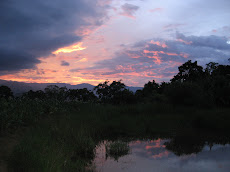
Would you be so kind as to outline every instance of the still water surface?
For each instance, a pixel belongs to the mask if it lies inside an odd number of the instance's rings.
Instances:
[[[171,151],[167,150],[165,143],[170,140],[166,140],[158,139],[159,140],[145,141],[133,141],[129,143],[130,149],[130,154],[120,157],[117,161],[110,157],[106,157],[105,141],[98,146],[96,150],[96,157],[93,162],[93,165],[97,172],[156,172],[218,172],[230,172],[230,144],[222,145],[216,144],[211,146],[207,144],[203,147],[201,152],[178,156]]]

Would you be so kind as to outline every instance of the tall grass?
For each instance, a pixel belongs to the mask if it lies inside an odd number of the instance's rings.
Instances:
[[[3,101],[4,112],[2,116],[5,118],[1,120],[1,127],[5,130],[9,130],[13,126],[30,125],[30,129],[25,135],[20,144],[15,147],[14,151],[9,159],[9,168],[12,171],[56,171],[87,171],[88,167],[94,158],[94,153],[96,145],[103,140],[130,139],[152,139],[160,137],[165,138],[171,138],[180,131],[184,131],[196,129],[200,130],[218,130],[227,135],[230,130],[229,122],[230,118],[229,113],[229,109],[196,109],[184,107],[175,107],[165,104],[154,104],[122,105],[117,106],[113,105],[88,104],[79,104],[75,102],[43,101],[19,100],[10,100],[9,102]]]
[[[42,118],[43,118],[56,113],[57,112],[61,112],[65,113],[65,111],[69,111],[70,109],[77,108],[78,104],[71,102],[64,102],[53,99],[43,100],[19,99],[12,99],[8,100],[4,99],[0,99],[0,134],[2,134],[5,132],[11,132],[15,131],[18,127],[23,126],[27,126],[37,122],[38,121]]]

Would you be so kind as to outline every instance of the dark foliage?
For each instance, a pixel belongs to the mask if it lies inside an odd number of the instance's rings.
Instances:
[[[92,102],[96,101],[97,98],[94,93],[85,88],[83,89],[70,89],[67,94],[69,99],[69,100],[73,101],[77,101],[75,100],[82,102]]]
[[[44,91],[40,90],[36,91],[29,90],[31,91],[29,91],[26,93],[24,93],[22,97],[34,100],[34,99],[38,99],[42,100],[46,99],[46,93],[45,95]]]
[[[136,102],[135,96],[134,96],[133,92],[132,92],[125,88],[126,87],[124,83],[121,82],[121,80],[119,81],[113,81],[109,86],[109,81],[105,81],[104,83],[101,83],[97,86],[96,86],[94,90],[95,90],[98,96],[100,102],[104,103],[121,104],[132,103]]]
[[[13,93],[9,87],[5,86],[0,86],[0,98],[10,99],[8,98],[12,97],[13,99]]]
[[[197,81],[203,78],[204,74],[203,67],[198,65],[197,66],[197,62],[196,60],[193,64],[190,59],[189,61],[183,64],[182,66],[178,67],[179,73],[176,75],[174,77],[171,81],[173,82],[177,81],[181,82],[192,81]]]
[[[173,77],[170,83],[162,82],[160,85],[154,82],[156,81],[146,83],[142,90],[138,90],[135,95],[140,102],[144,103],[155,102],[159,102],[170,103],[174,105],[193,106],[206,107],[221,106],[230,107],[230,65],[218,65],[217,63],[211,62],[207,64],[205,69],[197,64],[197,61],[193,62],[190,60],[178,67],[179,73]]]

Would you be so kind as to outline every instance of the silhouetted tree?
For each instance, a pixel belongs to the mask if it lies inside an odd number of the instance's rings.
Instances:
[[[209,62],[211,63],[206,64],[206,67],[205,72],[209,75],[211,75],[213,71],[215,71],[218,67],[218,63],[213,62]]]
[[[135,94],[136,97],[138,101],[144,103],[161,102],[166,102],[167,100],[167,98],[162,94],[163,92],[163,90],[166,85],[166,83],[163,83],[162,86],[155,82],[155,80],[151,81],[153,82],[150,81],[143,86],[145,87],[141,90],[137,90]]]
[[[99,98],[102,102],[106,102],[107,101],[111,98],[109,84],[108,86],[109,81],[108,80],[103,83],[98,84],[94,89],[96,92]]]
[[[205,145],[205,140],[201,137],[197,135],[186,135],[186,134],[183,136],[176,136],[168,142],[165,143],[167,149],[171,151],[175,154],[179,156],[184,155],[188,155],[193,153],[197,153],[201,152],[203,148]]]
[[[120,92],[126,89],[124,88],[126,87],[124,83],[121,82],[121,80],[117,81],[113,81],[110,85],[109,88],[109,93],[113,96],[117,95],[115,94]]]
[[[165,90],[167,87],[168,85],[169,87],[170,83],[164,82],[163,82],[159,85],[158,92],[160,94],[164,94]]]
[[[125,84],[121,82],[121,80],[117,81],[113,81],[109,86],[109,81],[105,81],[104,83],[101,83],[97,86],[94,89],[99,97],[100,101],[104,103],[111,103],[115,104],[128,103],[128,99],[131,102],[136,101],[133,99],[135,99],[134,95],[131,91],[127,90]]]
[[[23,94],[24,99],[25,98],[32,99],[38,99],[43,100],[41,99],[46,99],[46,95],[45,94],[42,90],[34,91],[31,90],[29,91],[28,92]]]
[[[215,76],[223,76],[227,78],[225,79],[230,79],[230,65],[218,65],[216,69],[214,70],[213,71],[212,75]]]
[[[115,96],[112,96],[111,102],[114,104],[131,104],[136,102],[136,98],[132,91],[131,91],[127,89],[124,89],[120,91],[115,92],[117,93],[113,95]]]
[[[92,91],[90,91],[86,88],[82,89],[71,89],[68,91],[68,95],[69,99],[73,101],[75,100],[83,102],[89,102],[96,101],[97,98]]]
[[[47,97],[48,98],[60,100],[66,100],[67,96],[67,89],[68,88],[64,87],[59,88],[58,86],[54,85],[50,85],[45,88],[45,93]]]
[[[9,87],[5,86],[0,86],[0,98],[10,99],[8,98],[13,97],[13,93]]]
[[[213,97],[215,101],[215,104],[219,106],[230,106],[230,66],[228,65],[217,65],[212,72],[210,77],[212,78],[209,81],[209,89],[211,89]]]
[[[202,66],[197,65],[197,61],[196,60],[193,64],[190,59],[189,61],[188,61],[182,65],[178,67],[179,73],[172,79],[170,80],[173,82],[177,81],[181,82],[190,81],[196,81],[202,78],[203,78],[204,75],[203,68]]]
[[[150,94],[154,92],[158,92],[159,86],[159,84],[154,81],[156,80],[151,81],[153,82],[149,81],[146,85],[145,83],[143,90],[143,94],[146,95]]]
[[[213,83],[213,92],[216,104],[218,105],[222,105],[230,107],[230,84],[229,79],[226,78],[228,77],[222,76],[218,75],[220,76],[215,76]]]

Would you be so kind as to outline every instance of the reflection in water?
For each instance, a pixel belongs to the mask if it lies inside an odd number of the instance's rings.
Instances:
[[[169,144],[175,145],[175,140],[167,140],[157,139],[159,140],[145,141],[133,141],[129,143],[130,148],[131,150],[130,154],[120,157],[118,161],[116,161],[112,158],[108,157],[106,160],[106,150],[105,148],[106,142],[101,143],[96,150],[96,157],[93,163],[97,172],[117,172],[121,171],[128,172],[151,172],[155,171],[174,172],[195,172],[193,171],[202,172],[206,172],[204,171],[213,172],[211,171],[230,172],[230,145],[220,145],[216,144],[212,145],[212,149],[210,151],[210,146],[207,142],[204,146],[200,152],[196,154],[197,153],[184,154],[179,157],[177,151],[176,154],[167,148]],[[182,148],[178,149],[182,151]]]
[[[129,142],[127,142],[116,140],[118,141],[110,142],[109,142],[105,144],[106,154],[106,159],[107,157],[111,157],[114,158],[117,162],[119,158],[128,154],[129,154],[130,149],[129,146]]]
[[[175,154],[179,156],[184,155],[189,155],[189,154],[201,152],[206,143],[204,142],[206,141],[198,137],[189,135],[187,136],[176,136],[170,140],[170,141],[166,143],[166,148],[171,151],[175,153]]]

